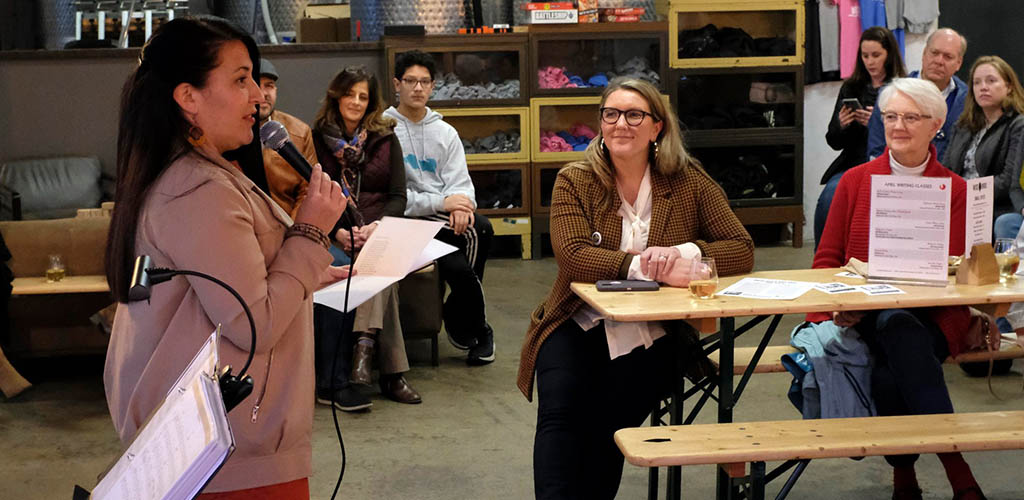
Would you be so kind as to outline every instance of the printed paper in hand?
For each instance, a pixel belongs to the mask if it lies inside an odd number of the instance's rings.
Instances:
[[[947,284],[947,273],[950,224],[950,204],[952,185],[951,178],[907,177],[887,175],[871,175],[871,205],[868,267],[870,279],[893,279]]]
[[[972,247],[977,244],[992,243],[992,233],[994,209],[993,187],[994,183],[992,175],[985,177],[966,180],[967,193],[966,212],[965,251],[969,258]]]
[[[455,247],[434,239],[434,235],[445,225],[441,222],[389,217],[384,217],[362,248],[354,265],[355,276],[351,277],[351,286],[348,299],[348,311],[354,310],[358,306],[408,274],[447,254],[457,250]],[[314,302],[345,312],[345,287],[349,280],[342,280],[314,293]]]
[[[757,278],[744,278],[718,293],[718,295],[762,299],[791,300],[800,296],[815,287],[816,283],[785,280],[780,280]]]

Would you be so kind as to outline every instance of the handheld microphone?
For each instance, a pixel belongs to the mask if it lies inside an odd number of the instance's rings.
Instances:
[[[276,121],[271,120],[260,127],[260,139],[263,146],[273,150],[283,157],[288,164],[308,182],[312,173],[312,167],[306,159],[298,150],[292,141],[288,132],[282,124]],[[351,203],[347,203],[344,213],[348,215],[353,225],[362,225],[362,217]],[[346,182],[343,180],[339,183],[346,198],[352,198]]]

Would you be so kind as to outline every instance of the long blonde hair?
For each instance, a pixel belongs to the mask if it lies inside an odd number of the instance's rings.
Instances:
[[[651,113],[655,119],[663,124],[662,129],[649,151],[649,161],[655,171],[665,176],[669,176],[685,173],[689,170],[694,170],[706,176],[698,160],[690,155],[684,147],[682,135],[676,114],[670,107],[666,106],[656,87],[647,81],[633,78],[618,78],[611,81],[603,93],[600,102],[601,108],[612,93],[619,90],[627,90],[637,93],[647,101]],[[605,190],[600,202],[603,207],[610,208],[616,190],[615,181],[615,171],[603,142],[601,128],[585,150],[583,160],[567,164],[565,168],[578,168],[593,172]]]

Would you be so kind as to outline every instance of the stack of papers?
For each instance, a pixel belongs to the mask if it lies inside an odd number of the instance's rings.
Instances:
[[[195,497],[209,481],[235,448],[218,382],[215,377],[217,362],[215,333],[170,390],[162,404],[154,411],[136,435],[126,451],[97,485],[92,495],[95,500],[169,500]]]

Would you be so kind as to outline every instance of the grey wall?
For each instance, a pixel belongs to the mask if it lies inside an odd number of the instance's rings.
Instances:
[[[0,59],[0,162],[22,158],[82,155],[99,157],[105,173],[112,178],[115,172],[117,129],[120,89],[136,63],[134,51],[119,51],[109,57],[57,57],[42,55],[38,58]],[[281,75],[278,107],[308,122],[314,118],[330,78],[341,68],[350,64],[361,64],[381,75],[381,50],[299,52],[274,48],[267,49],[265,57],[273,61]]]

